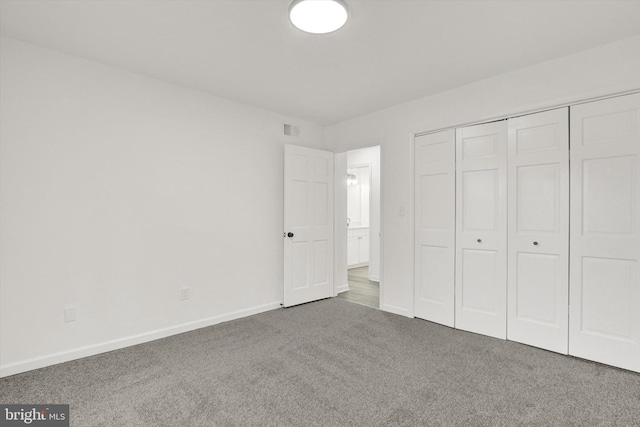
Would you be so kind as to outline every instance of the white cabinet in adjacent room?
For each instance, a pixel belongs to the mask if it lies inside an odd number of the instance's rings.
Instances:
[[[360,255],[360,238],[353,236],[348,236],[347,241],[347,266],[349,267],[355,265],[359,263]]]
[[[360,228],[350,228],[347,232],[347,260],[348,268],[353,268],[368,265],[369,259],[369,249],[370,243],[369,232],[369,228],[358,227]]]

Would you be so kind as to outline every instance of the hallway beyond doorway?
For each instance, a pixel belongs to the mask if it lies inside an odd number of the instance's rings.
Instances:
[[[348,277],[349,291],[340,293],[337,297],[345,300],[378,309],[379,307],[379,283],[368,280],[368,266],[363,267],[348,269]]]

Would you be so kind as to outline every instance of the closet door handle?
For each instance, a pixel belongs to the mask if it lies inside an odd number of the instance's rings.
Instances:
[[[537,246],[539,243],[536,241],[534,241],[533,244],[535,246]]]
[[[477,239],[478,244],[479,243],[482,243],[482,239]]]
[[[290,232],[288,232],[287,235],[287,237],[291,238],[294,237],[294,233]]]

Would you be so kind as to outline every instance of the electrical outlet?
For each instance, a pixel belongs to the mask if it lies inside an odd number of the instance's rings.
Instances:
[[[185,301],[186,300],[190,299],[190,288],[188,287],[184,287],[180,289],[181,293],[181,300]]]
[[[64,308],[64,319],[66,323],[76,321],[76,307],[74,306],[75,307],[70,307]]]

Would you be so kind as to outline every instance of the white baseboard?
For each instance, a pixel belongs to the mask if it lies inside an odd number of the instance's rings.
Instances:
[[[345,284],[340,286],[339,285],[336,289],[336,293],[339,294],[343,292],[349,291],[350,288],[348,283]]]
[[[368,277],[368,280],[376,282],[378,282],[379,284],[380,280],[379,276],[373,275],[372,275]]]
[[[403,316],[413,318],[413,313],[411,313],[408,309],[391,305],[387,304],[382,304],[381,309],[383,311],[384,311]]]
[[[360,263],[352,264],[351,264],[347,266],[347,270],[369,266],[369,262],[368,261]]]
[[[220,315],[149,332],[106,342],[55,353],[5,365],[0,367],[0,378],[69,361],[91,356],[159,339],[228,321],[276,309],[281,307],[281,301]]]

